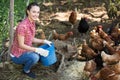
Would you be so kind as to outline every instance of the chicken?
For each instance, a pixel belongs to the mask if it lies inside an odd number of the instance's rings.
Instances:
[[[110,68],[114,71],[115,71],[116,74],[120,74],[120,61],[119,61],[115,64],[110,66]]]
[[[89,60],[91,61],[87,61],[84,67],[84,71],[87,75],[88,76],[93,75],[94,72],[96,68],[96,62],[95,64],[94,60]]]
[[[76,11],[72,11],[69,17],[69,21],[72,25],[71,27],[72,29],[77,20],[77,15]]]
[[[90,38],[89,42],[91,45],[91,46],[98,55],[96,56],[94,60],[95,60],[97,66],[97,70],[99,70],[103,67],[103,63],[100,53],[104,48],[103,40],[98,34],[94,28],[90,33]]]
[[[112,24],[107,28],[107,33],[110,35],[113,29],[117,27],[118,28],[120,28],[119,24],[120,26],[119,20],[113,20]]]
[[[112,64],[118,62],[120,59],[120,51],[115,51],[113,55],[110,55],[106,54],[103,50],[101,53],[102,60],[107,64]]]
[[[95,50],[99,51],[103,50],[103,45],[104,47],[103,42],[103,40],[98,34],[95,30],[91,30],[93,31],[90,31],[90,38],[89,43],[90,43],[92,48]]]
[[[79,23],[78,28],[77,28],[80,34],[81,33],[82,34],[87,32],[88,31],[90,26],[89,25],[87,21],[87,19],[88,18],[85,17],[81,18],[81,19]]]
[[[114,28],[112,28],[110,35],[112,39],[115,43],[115,45],[119,45],[120,43],[120,28],[116,27]]]
[[[80,44],[77,48],[77,52],[80,56],[82,48],[82,44]]]
[[[37,35],[40,36],[38,38],[42,39],[46,39],[46,37],[44,31],[42,29],[38,29],[37,31]],[[42,45],[42,43],[41,43],[36,46],[38,46]]]
[[[80,55],[86,57],[88,59],[94,58],[97,54],[95,53],[93,49],[90,48],[86,42],[86,40],[83,40],[82,50]]]
[[[112,46],[107,43],[109,42],[104,41],[103,42],[105,48],[104,52],[105,50],[107,54],[115,54],[113,53],[117,50]]]
[[[53,39],[55,39],[56,41],[56,39],[64,41],[71,37],[72,35],[73,37],[73,32],[71,32],[71,31],[64,34],[60,34],[55,31],[57,30],[53,30],[53,34],[51,35],[53,35]]]
[[[120,45],[116,46],[113,47],[117,50],[116,51],[120,50]]]
[[[101,69],[95,76],[97,79],[98,80],[120,80],[120,74],[116,74],[114,70],[110,70],[112,69],[108,67],[105,67]]]
[[[46,37],[44,31],[41,29],[37,30],[37,31],[40,35],[40,39],[46,39]]]
[[[120,61],[118,62],[117,63],[112,65],[108,65],[104,67],[96,74],[95,75],[96,78],[102,80],[100,79],[104,80],[102,79],[107,80],[119,80],[120,78]]]
[[[77,47],[77,52],[72,56],[72,60],[73,59],[80,61],[84,60],[85,62],[86,59],[87,58],[80,55],[82,50],[82,43],[81,45]]]
[[[107,41],[110,45],[114,45],[114,41],[112,41],[112,40],[108,35],[108,34],[104,32],[101,25],[99,25],[98,28],[98,33],[101,38]]]
[[[112,38],[118,39],[118,38],[120,35],[120,28],[116,27],[114,28],[113,28],[110,35],[112,36]]]

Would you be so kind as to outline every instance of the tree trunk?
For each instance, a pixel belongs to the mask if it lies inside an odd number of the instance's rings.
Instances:
[[[9,30],[10,35],[9,33],[10,38],[9,45],[8,58],[7,59],[9,60],[10,49],[13,42],[13,36],[14,30],[13,32],[14,22],[14,0],[10,0],[10,16],[9,14],[10,18],[9,16],[10,20],[9,18],[10,22],[10,32]]]

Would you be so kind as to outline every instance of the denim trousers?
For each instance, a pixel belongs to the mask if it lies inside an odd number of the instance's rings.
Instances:
[[[36,64],[39,60],[40,59],[40,55],[34,52],[25,52],[25,53],[18,57],[11,57],[11,59],[14,63],[19,64],[23,64],[24,65],[23,69],[25,72],[30,71],[31,67]]]

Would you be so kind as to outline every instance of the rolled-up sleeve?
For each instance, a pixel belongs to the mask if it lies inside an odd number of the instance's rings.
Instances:
[[[26,32],[26,26],[24,25],[19,25],[17,31],[18,34],[22,36],[25,36]]]

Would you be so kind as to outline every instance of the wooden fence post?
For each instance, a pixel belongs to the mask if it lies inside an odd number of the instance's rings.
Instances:
[[[10,15],[9,16],[10,20],[9,18],[10,22],[10,27],[9,34],[10,38],[9,45],[8,55],[7,59],[10,60],[9,53],[10,55],[10,49],[13,42],[13,38],[14,34],[13,36],[14,30],[13,32],[14,22],[14,0],[10,0]]]

